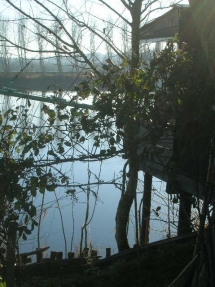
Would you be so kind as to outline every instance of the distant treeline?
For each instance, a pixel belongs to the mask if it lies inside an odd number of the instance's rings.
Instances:
[[[35,58],[29,59],[31,58],[0,56],[0,72],[8,73],[9,72],[19,72],[21,69],[24,72],[47,73],[61,72],[68,73],[74,73],[81,72],[83,68],[81,63],[77,62],[73,59],[63,56],[52,56],[41,58]],[[96,55],[96,60],[94,64],[98,66],[108,57],[104,54],[98,53]],[[90,54],[87,56],[90,58]]]

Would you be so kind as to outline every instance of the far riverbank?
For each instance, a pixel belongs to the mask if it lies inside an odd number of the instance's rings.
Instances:
[[[53,91],[56,86],[65,91],[73,89],[76,83],[76,85],[85,79],[87,77],[84,75],[78,75],[74,73],[64,73],[60,75],[56,73],[48,73],[43,76],[42,77],[40,73],[29,73],[25,75],[23,75],[17,76],[17,73],[11,73],[6,75],[2,73],[0,73],[0,87],[4,86],[18,89],[23,90],[45,91],[49,90]]]

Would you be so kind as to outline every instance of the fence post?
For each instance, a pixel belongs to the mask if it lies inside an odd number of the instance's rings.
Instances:
[[[106,258],[111,256],[111,248],[110,247],[106,247]]]

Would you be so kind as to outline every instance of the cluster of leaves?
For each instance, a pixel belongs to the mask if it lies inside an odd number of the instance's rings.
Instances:
[[[93,95],[93,105],[97,113],[93,116],[88,114],[82,120],[82,128],[87,133],[97,130],[98,133],[94,139],[97,146],[101,145],[103,138],[108,143],[113,152],[117,150],[118,144],[124,142],[124,148],[126,148],[126,134],[125,127],[130,126],[138,141],[145,142],[145,148],[142,156],[154,158],[155,156],[159,157],[159,150],[156,150],[156,145],[164,134],[174,134],[176,152],[175,154],[177,158],[173,158],[169,165],[170,172],[175,173],[177,169],[183,169],[187,174],[189,161],[195,167],[199,157],[205,160],[209,150],[214,148],[209,146],[208,136],[212,133],[211,124],[215,120],[213,111],[211,107],[213,103],[213,87],[209,79],[206,66],[201,52],[190,50],[189,46],[185,44],[179,50],[174,42],[168,42],[166,47],[163,51],[156,53],[149,63],[144,65],[144,67],[130,71],[130,67],[126,60],[118,66],[108,59],[103,67],[104,71],[103,75],[99,78],[86,81],[78,86],[77,92],[80,97],[84,96],[85,98]],[[98,132],[102,125],[106,126],[111,123],[112,129],[111,134],[106,131],[106,135]],[[138,138],[140,126],[143,126],[149,131],[144,134],[144,138]],[[199,175],[201,167],[197,167],[196,175],[192,174],[194,177]],[[106,154],[106,150],[102,150],[102,154]],[[190,153],[190,157],[186,156]]]
[[[37,192],[54,191],[59,182],[66,185],[69,179],[59,171],[57,177],[52,168],[52,164],[57,164],[63,161],[69,160],[68,151],[76,146],[82,146],[85,153],[81,152],[81,157],[85,160],[90,157],[98,159],[103,159],[123,153],[122,142],[126,142],[126,135],[125,126],[129,127],[136,136],[137,144],[141,141],[149,142],[151,150],[155,147],[162,135],[167,131],[178,132],[173,122],[177,120],[180,124],[180,129],[182,129],[181,121],[203,125],[205,113],[211,103],[209,99],[212,89],[209,83],[205,84],[195,72],[195,62],[187,46],[175,51],[174,43],[169,43],[164,51],[156,55],[148,65],[130,72],[126,59],[119,67],[108,59],[102,76],[86,80],[76,87],[77,99],[82,100],[88,100],[92,102],[92,110],[87,109],[86,105],[70,108],[60,105],[53,108],[44,104],[42,110],[45,116],[46,127],[42,129],[29,120],[29,107],[23,106],[8,109],[0,114],[0,132],[1,136],[0,151],[1,205],[1,220],[6,228],[11,220],[15,221],[19,220],[21,214],[25,214],[24,224],[20,227],[23,234],[30,232],[26,230],[29,218],[33,219],[32,229],[36,223],[34,219],[36,211],[32,198],[36,196]],[[84,146],[85,139],[91,139],[93,147],[90,154]],[[144,138],[139,138],[140,125],[146,127],[148,131]],[[54,139],[59,131],[58,140],[54,145]],[[46,155],[46,162],[42,161],[44,150]],[[202,101],[202,93],[207,96]],[[144,151],[147,156],[151,151]],[[6,216],[9,220],[4,220]]]
[[[93,106],[97,114],[89,119],[89,116],[82,118],[82,127],[85,132],[89,132],[90,122],[94,123],[93,129],[98,123],[97,132],[101,126],[101,122],[105,127],[112,123],[112,129],[111,133],[106,132],[105,136],[99,132],[95,138],[97,146],[104,137],[113,151],[117,150],[118,144],[124,142],[124,147],[126,147],[126,134],[125,127],[129,127],[132,132],[136,137],[137,141],[142,141],[149,142],[151,147],[155,146],[168,127],[168,131],[173,127],[169,125],[175,114],[175,107],[179,102],[179,93],[170,93],[170,84],[174,81],[170,78],[170,74],[173,79],[173,71],[170,70],[175,66],[180,66],[177,62],[180,56],[177,52],[173,51],[173,45],[169,45],[166,50],[155,57],[151,63],[131,72],[129,65],[125,59],[118,67],[109,58],[103,68],[105,71],[100,78],[88,80],[88,84],[84,86],[80,84],[77,90],[78,94],[93,95]],[[144,139],[138,138],[141,125],[147,127],[149,131]],[[186,59],[186,53],[181,51],[181,55]],[[183,64],[186,68],[188,60],[184,60]],[[149,153],[149,149],[145,152]]]
[[[47,173],[46,168],[42,167],[35,167],[35,162],[41,151],[43,151],[53,139],[49,129],[43,132],[35,125],[29,121],[30,114],[28,108],[25,106],[20,105],[2,112],[0,116],[0,133],[1,137],[0,144],[0,171],[1,191],[0,196],[1,208],[0,213],[1,229],[3,233],[7,231],[11,222],[17,222],[17,228],[19,232],[19,235],[26,239],[28,234],[30,234],[34,227],[37,223],[35,219],[36,213],[36,208],[33,199],[36,195],[38,191],[43,193],[46,189],[50,191],[54,190],[54,178],[51,172]],[[28,227],[31,222],[30,228]]]

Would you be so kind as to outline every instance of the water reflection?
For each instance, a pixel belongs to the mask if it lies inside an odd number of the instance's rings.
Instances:
[[[89,169],[91,174],[90,181],[95,182],[102,180],[110,183],[108,184],[102,184],[91,187],[92,191],[90,194],[89,207],[89,219],[96,208],[92,222],[87,226],[88,234],[88,243],[91,242],[94,248],[99,249],[102,256],[104,256],[106,247],[110,245],[113,253],[117,252],[115,240],[115,216],[121,193],[116,184],[109,184],[115,179],[121,178],[123,166],[125,161],[121,158],[117,157],[101,162],[68,162],[57,166],[60,171],[69,177],[72,184],[86,184],[89,179]],[[62,224],[59,212],[58,201],[61,209],[68,250],[76,251],[80,243],[81,229],[85,221],[86,199],[86,188],[76,188],[75,196],[66,195],[64,186],[56,189],[56,195],[52,192],[45,192],[44,197],[40,193],[35,199],[38,215],[42,209],[40,232],[39,233],[40,247],[45,246],[50,246],[50,250],[55,251],[64,251],[64,240],[62,230]],[[30,100],[20,99],[4,96],[0,96],[0,105],[2,112],[18,104],[25,106],[29,111],[28,122],[35,124],[40,130],[44,131],[49,124],[48,120],[48,116],[41,112],[44,103]],[[80,153],[85,154],[94,149],[92,138],[87,138],[84,143],[77,142],[77,144],[66,149],[65,152],[66,156],[77,157]],[[56,134],[55,149],[62,138],[68,137],[70,141],[74,135],[73,133],[69,134],[60,121],[56,121],[51,130],[52,134]],[[25,252],[35,250],[38,246],[38,231],[35,229],[26,242],[20,241],[20,252]],[[134,218],[131,212],[128,234],[130,245],[134,245]],[[151,228],[155,230],[165,230],[164,226],[160,226],[160,222],[152,221]],[[155,241],[165,235],[165,233],[151,233],[150,241]],[[162,182],[154,182],[154,186],[157,190],[161,185],[160,193],[161,195],[165,189],[165,185],[161,186]],[[40,154],[40,158],[46,158],[48,150],[44,149]],[[160,199],[154,193],[153,198],[155,208]],[[138,202],[140,202],[142,195],[141,187],[138,196]],[[70,98],[74,95],[67,94],[65,98]],[[42,96],[50,96],[50,93]],[[26,126],[25,121],[21,125]],[[48,106],[54,107],[53,103]],[[139,177],[142,178],[142,172]],[[57,195],[58,203],[56,200]]]

